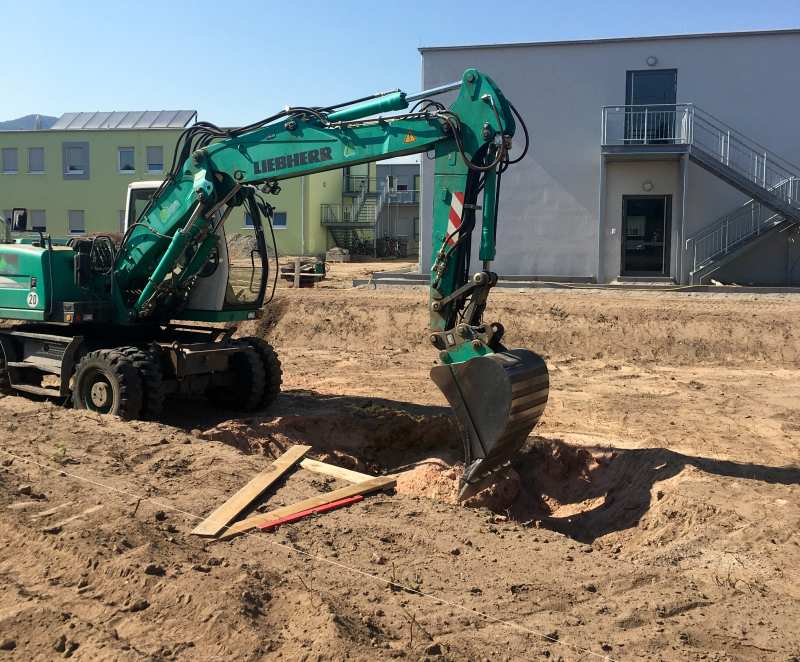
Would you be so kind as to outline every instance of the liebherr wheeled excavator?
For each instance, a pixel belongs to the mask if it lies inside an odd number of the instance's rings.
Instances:
[[[528,136],[520,117],[489,76],[470,68],[458,82],[412,96],[397,90],[327,107],[292,107],[261,121],[232,130],[201,121],[185,129],[177,143],[170,170],[120,239],[103,235],[74,238],[68,245],[57,245],[46,236],[27,243],[7,239],[0,247],[0,319],[18,322],[0,329],[0,391],[70,398],[75,407],[128,418],[158,418],[165,398],[174,394],[206,396],[224,406],[252,410],[265,408],[279,395],[282,368],[273,347],[260,338],[234,338],[235,325],[207,324],[255,319],[269,302],[270,283],[278,274],[270,264],[263,221],[271,231],[270,195],[279,193],[281,180],[412,153],[425,153],[436,161],[433,188],[425,193],[433,207],[429,338],[440,359],[430,375],[447,398],[463,433],[465,453],[464,486],[472,484],[513,458],[542,414],[548,395],[548,374],[544,361],[530,350],[505,348],[501,323],[484,321],[488,293],[498,280],[490,265],[495,256],[501,176],[527,152]],[[233,277],[237,267],[227,252],[223,222],[238,206],[244,206],[253,222],[255,243],[248,260],[254,272],[244,285]],[[470,272],[473,236],[480,214],[479,271]],[[518,122],[525,131],[525,147],[514,160],[509,153]],[[26,231],[26,210],[15,209],[10,229]],[[448,109],[433,97],[457,89],[456,101]]]

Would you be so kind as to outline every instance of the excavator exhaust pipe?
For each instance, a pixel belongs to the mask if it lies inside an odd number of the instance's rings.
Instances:
[[[462,363],[435,366],[431,371],[431,377],[450,403],[462,433],[465,453],[465,470],[461,480],[460,498],[466,498],[484,478],[511,460],[521,448],[545,409],[549,390],[549,374],[544,360],[533,352],[523,349],[511,349],[471,359]]]

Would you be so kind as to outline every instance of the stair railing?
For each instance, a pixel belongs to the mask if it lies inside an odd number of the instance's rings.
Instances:
[[[733,211],[721,217],[701,230],[686,241],[686,248],[692,247],[693,257],[691,273],[695,273],[710,264],[716,259],[729,253],[740,246],[746,241],[759,235],[766,230],[784,221],[784,217],[757,200],[751,199]],[[784,199],[798,201],[797,194],[800,190],[800,178],[791,177],[767,190]]]

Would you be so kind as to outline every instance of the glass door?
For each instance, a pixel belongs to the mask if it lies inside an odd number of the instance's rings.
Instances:
[[[626,144],[669,144],[675,142],[675,127],[677,76],[677,69],[657,69],[653,70],[628,71],[626,82],[626,113],[625,136]]]
[[[662,277],[669,276],[671,196],[623,196],[622,249],[621,275],[626,276],[651,276]]]

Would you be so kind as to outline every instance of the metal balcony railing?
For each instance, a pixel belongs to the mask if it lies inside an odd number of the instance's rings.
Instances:
[[[693,274],[773,226],[789,218],[800,219],[800,168],[693,104],[627,106],[607,106],[602,109],[602,146],[673,145],[687,145],[690,156],[728,181],[738,178],[742,189],[754,196],[749,202],[705,227],[687,240],[686,249],[693,248]]]
[[[370,193],[368,192],[377,193],[377,179],[364,176],[343,175],[343,193],[348,194],[353,194]]]
[[[367,207],[356,205],[332,204],[321,204],[321,221],[323,225],[359,225],[365,227],[374,227],[375,219],[374,206]]]
[[[397,191],[389,191],[386,193],[385,204],[418,204],[420,192],[416,190],[399,190]]]
[[[690,143],[691,114],[694,107],[692,104],[672,104],[668,105],[640,105],[606,106],[602,108],[602,145],[645,145],[686,144]]]

